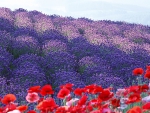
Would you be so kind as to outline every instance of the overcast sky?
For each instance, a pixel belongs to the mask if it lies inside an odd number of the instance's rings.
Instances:
[[[54,14],[62,16],[70,16],[74,18],[86,17],[87,18],[94,20],[107,20],[120,21],[124,21],[132,23],[138,23],[150,26],[150,0],[0,0],[0,7],[4,7],[9,8],[13,11],[16,9],[21,8],[25,9],[29,11],[36,10],[49,15],[53,15]]]

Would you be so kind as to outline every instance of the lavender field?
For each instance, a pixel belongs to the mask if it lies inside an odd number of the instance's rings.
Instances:
[[[1,6],[0,11],[0,90],[0,96],[10,93],[15,94],[19,102],[23,100],[27,94],[27,89],[31,86],[40,85],[51,84],[53,88],[56,92],[59,90],[59,86],[69,82],[74,84],[76,86],[74,88],[87,86],[86,85],[95,83],[105,88],[110,87],[108,86],[113,85],[114,89],[121,88],[126,86],[130,86],[135,78],[132,74],[132,69],[139,67],[146,69],[146,65],[150,62],[150,27],[137,24],[122,22],[107,21],[105,20],[95,21],[85,18],[81,18],[75,19],[71,17],[63,17],[56,15],[45,15],[38,11],[28,11],[22,8],[12,11],[8,8],[2,8]],[[149,82],[144,80],[142,81]]]

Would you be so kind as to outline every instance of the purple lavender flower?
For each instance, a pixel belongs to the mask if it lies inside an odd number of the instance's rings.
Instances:
[[[33,28],[32,20],[30,18],[28,13],[26,12],[19,12],[15,14],[15,24],[14,22],[15,26],[16,26],[20,28],[20,27],[29,28]]]
[[[9,33],[5,31],[1,31],[0,29],[0,46],[6,49],[10,49],[11,47],[12,38],[10,34],[11,33]]]
[[[38,54],[26,54],[22,55],[18,58],[13,61],[12,63],[13,67],[19,67],[22,63],[27,62],[27,61],[38,65],[41,66],[42,60],[41,62],[42,57],[38,56],[36,55]]]
[[[69,44],[70,50],[69,51],[70,53],[75,55],[76,56],[78,60],[86,56],[90,56],[97,55],[99,50],[96,46],[92,45],[89,43],[88,42],[84,37],[78,37],[72,40],[71,41]]]
[[[65,43],[67,43],[68,42],[67,37],[66,37],[58,31],[54,29],[50,29],[45,31],[44,32],[44,33],[40,35],[38,41],[42,43],[47,40],[59,40]]]
[[[51,19],[46,16],[47,15],[41,14],[37,14],[39,15],[33,15],[33,18],[32,18],[34,22],[34,29],[40,34],[44,33],[46,30],[54,29],[54,27]]]
[[[13,27],[14,21],[14,16],[12,12],[9,8],[5,8],[4,7],[0,8],[0,30],[5,30],[11,32],[15,31],[14,30],[14,25]]]
[[[42,49],[44,54],[46,54],[50,52],[67,52],[67,45],[59,40],[55,39],[57,40],[46,40],[43,45]]]
[[[79,63],[79,72],[84,75],[87,76],[91,76],[95,74],[106,73],[107,71],[107,74],[110,73],[108,74],[112,73],[112,70],[108,63],[103,59],[99,57],[95,56],[90,56],[92,57],[88,56],[85,56],[87,57],[83,57],[80,61],[79,59],[78,65]]]
[[[22,35],[23,36],[19,36],[14,39],[13,42],[12,46],[13,50],[13,54],[15,58],[19,56],[20,55],[28,53],[36,53],[34,54],[39,53],[39,48],[40,50],[38,42],[34,37]]]
[[[10,67],[9,68],[11,61],[12,63],[13,57],[10,53],[8,53],[5,48],[4,50],[1,46],[0,49],[0,75],[3,76],[10,78],[8,77],[10,72],[11,72]]]
[[[52,74],[59,70],[67,70],[65,71],[70,70],[74,70],[76,65],[76,63],[75,56],[70,54],[66,52],[50,52],[45,56],[44,57],[44,58],[42,62],[43,62],[42,65],[44,66],[42,66],[47,74],[47,75]]]

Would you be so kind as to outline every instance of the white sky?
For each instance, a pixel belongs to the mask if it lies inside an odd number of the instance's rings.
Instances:
[[[10,8],[12,11],[16,9],[21,8],[25,9],[29,11],[36,10],[49,15],[53,15],[54,14],[62,16],[70,16],[74,18],[76,18],[85,17],[94,20],[109,20],[120,21],[124,21],[132,23],[138,23],[146,25],[150,25],[150,0],[0,0],[0,7],[3,7]]]

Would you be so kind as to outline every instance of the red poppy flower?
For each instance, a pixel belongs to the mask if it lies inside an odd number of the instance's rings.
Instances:
[[[36,111],[32,110],[31,110],[26,113],[36,113]]]
[[[50,94],[48,95],[54,94],[54,90],[53,92],[51,85],[46,85],[44,86],[43,86],[40,92],[41,95],[44,96]]]
[[[28,93],[33,93],[34,92],[39,93],[40,91],[40,87],[42,86],[32,86],[34,87],[30,87],[28,90]]]
[[[24,105],[20,106],[16,107],[18,108],[15,108],[21,112],[23,112],[27,110],[28,108],[28,106]]]
[[[120,99],[117,99],[115,98],[111,100],[111,105],[112,103],[113,108],[116,108],[120,106]]]
[[[149,90],[149,86],[146,84],[142,84],[144,85],[139,85],[139,92],[147,92]]]
[[[86,95],[83,95],[80,99],[77,104],[80,106],[84,105],[86,102],[88,98]]]
[[[128,104],[133,103],[141,101],[141,97],[139,93],[133,93],[135,94],[131,94],[128,98],[128,101],[125,103]]]
[[[85,88],[89,89],[89,93],[93,94],[100,93],[104,90],[103,89],[101,86],[96,85],[92,85]],[[94,89],[91,89],[92,88]]]
[[[137,93],[139,90],[139,86],[135,86],[137,85],[133,86],[129,86],[128,88],[126,88],[129,92],[127,93],[131,93],[132,92]]]
[[[53,98],[47,98],[47,99],[39,103],[36,107],[37,109],[47,113],[48,111],[52,112],[54,109],[58,108],[58,106],[55,102]]]
[[[101,93],[103,90],[104,89],[100,86],[96,85],[95,89],[92,94]]]
[[[146,71],[147,72],[145,73],[150,72],[150,65],[148,66],[147,64],[146,69],[147,67]]]
[[[62,85],[60,86],[61,90],[63,88],[68,88],[66,89],[70,90],[70,93],[73,89],[71,88],[75,85],[74,84],[68,83],[64,85]]]
[[[145,71],[141,68],[135,68],[133,71],[133,75],[137,76],[138,75],[142,75],[144,72]]]
[[[98,99],[101,99],[102,101],[106,101],[113,97],[114,96],[113,92],[108,91],[110,90],[105,89],[102,91],[103,92],[99,94]]]
[[[67,108],[66,108],[62,106],[60,106],[60,108],[59,106],[55,112],[56,113],[67,113]]]
[[[85,91],[85,89],[83,88],[77,88],[74,90],[74,94],[80,96],[82,96],[82,93],[86,92]]]
[[[90,84],[92,85],[85,86],[86,93],[87,92],[91,94],[93,94],[94,90],[95,92],[96,84]]]
[[[16,99],[15,95],[11,94],[8,94],[4,96],[2,100],[1,98],[1,102],[4,104],[9,104],[10,102],[14,102]]]
[[[17,106],[17,104],[15,103],[11,103],[7,104],[4,108],[3,106],[3,113],[4,113],[15,110]],[[1,113],[1,112],[0,111],[0,113]]]
[[[141,106],[134,106],[134,107],[128,110],[127,113],[142,113],[142,111],[140,107]]]
[[[146,104],[142,106],[143,109],[150,110],[150,102],[146,103]]]
[[[150,79],[150,71],[147,71],[144,76],[145,78]]]
[[[70,94],[70,90],[66,89],[68,88],[64,88],[60,90],[57,95],[57,98],[63,99]]]

